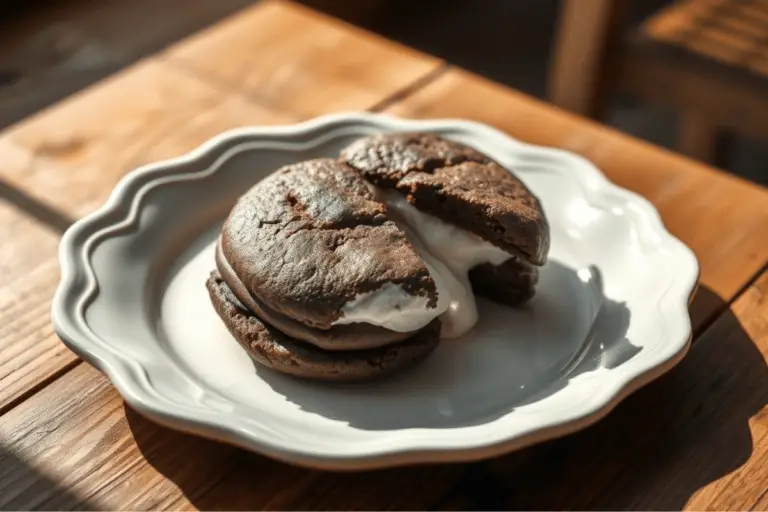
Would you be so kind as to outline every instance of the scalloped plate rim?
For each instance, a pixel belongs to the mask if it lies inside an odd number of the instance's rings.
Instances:
[[[59,250],[61,280],[52,304],[52,317],[55,330],[69,348],[106,374],[125,400],[139,412],[161,424],[253,450],[287,462],[336,470],[363,469],[420,463],[476,460],[499,454],[577,431],[601,419],[628,395],[672,368],[685,354],[690,346],[691,328],[687,307],[697,287],[700,269],[692,251],[667,231],[658,212],[645,198],[613,184],[588,160],[567,151],[526,144],[484,124],[458,119],[408,120],[389,115],[353,112],[327,115],[291,125],[239,128],[222,133],[184,155],[143,166],[125,175],[116,186],[103,206],[73,224],[63,235]],[[175,173],[178,168],[191,165],[238,138],[267,139],[308,137],[311,143],[335,128],[349,124],[366,125],[373,131],[390,130],[430,131],[438,129],[468,131],[490,138],[518,151],[530,151],[569,161],[572,166],[579,169],[578,180],[583,189],[589,183],[591,193],[618,198],[624,203],[639,206],[634,215],[642,215],[667,247],[678,253],[677,264],[684,263],[661,295],[666,300],[674,288],[678,288],[673,304],[685,311],[679,316],[685,335],[669,342],[668,347],[654,365],[644,368],[602,395],[600,400],[585,400],[580,411],[566,421],[542,426],[511,438],[498,435],[475,441],[460,440],[430,444],[417,437],[398,446],[371,447],[358,453],[318,453],[304,447],[287,446],[268,438],[269,434],[254,432],[254,421],[241,422],[237,416],[221,419],[219,413],[199,417],[199,408],[169,400],[153,389],[146,373],[137,361],[123,360],[89,329],[83,318],[69,316],[73,293],[82,311],[97,296],[98,282],[94,271],[88,264],[88,256],[97,242],[124,224],[135,222],[143,194],[173,178],[200,174],[199,170]]]

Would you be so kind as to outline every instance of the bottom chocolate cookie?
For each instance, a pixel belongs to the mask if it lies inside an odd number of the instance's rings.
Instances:
[[[517,258],[513,257],[500,265],[493,265],[489,263],[479,265],[470,270],[469,277],[473,290],[477,295],[488,298],[498,303],[509,306],[519,306],[531,299],[535,293],[535,287],[538,281],[539,272],[538,268],[523,262]]]
[[[437,346],[440,334],[440,322],[437,318],[409,339],[389,345],[374,349],[339,351],[326,351],[304,342],[289,337],[261,320],[241,304],[217,272],[213,272],[206,283],[213,305],[230,332],[256,361],[274,370],[307,379],[334,381],[355,381],[372,380],[414,366],[425,359]]]

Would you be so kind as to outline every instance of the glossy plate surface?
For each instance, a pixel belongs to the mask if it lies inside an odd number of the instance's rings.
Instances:
[[[290,462],[324,468],[355,469],[424,462],[480,459],[572,432],[601,418],[626,395],[669,369],[687,352],[691,331],[687,307],[698,280],[698,263],[690,250],[665,230],[655,209],[644,199],[612,184],[588,161],[567,152],[523,144],[485,125],[459,120],[411,121],[380,115],[356,113],[327,116],[291,126],[241,129],[222,134],[186,156],[140,168],[122,179],[105,206],[75,224],[63,237],[60,250],[62,280],[53,302],[54,328],[70,348],[104,372],[131,406],[162,424],[237,445]],[[203,282],[214,265],[212,247],[218,228],[238,196],[280,165],[315,157],[336,155],[339,149],[359,136],[384,131],[428,131],[472,145],[514,171],[541,199],[552,229],[551,261],[543,268],[537,295],[526,308],[515,310],[480,300],[480,324],[464,338],[443,342],[431,358],[415,369],[379,383],[360,385],[328,385],[295,380],[256,366],[228,333],[210,305]]]

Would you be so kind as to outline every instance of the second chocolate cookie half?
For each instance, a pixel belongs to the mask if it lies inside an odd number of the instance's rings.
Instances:
[[[443,282],[454,282],[451,304],[442,319],[444,336],[449,337],[465,333],[478,319],[473,292],[506,305],[519,306],[533,297],[538,279],[538,267],[545,263],[549,249],[549,227],[539,200],[514,174],[474,148],[430,134],[416,133],[390,133],[361,138],[342,150],[340,159],[367,179],[376,197],[386,204],[389,216],[399,224],[426,260],[428,254],[451,274]]]

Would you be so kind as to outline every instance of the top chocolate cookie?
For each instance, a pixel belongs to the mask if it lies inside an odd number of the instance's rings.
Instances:
[[[507,170],[487,156],[467,146],[429,134],[417,133],[394,133],[377,135],[359,139],[341,151],[341,160],[358,171],[369,181],[382,188],[394,188],[406,197],[416,208],[478,235],[484,239],[534,265],[545,264],[550,242],[548,224],[538,200],[523,183]]]
[[[336,160],[322,159],[298,163],[279,170],[256,185],[237,202],[222,229],[220,247],[233,272],[250,292],[268,308],[312,327],[328,329],[341,317],[343,307],[360,296],[388,285],[396,285],[407,294],[423,298],[427,307],[436,307],[437,293],[435,284],[426,266],[399,228],[387,218],[385,206],[375,200],[368,184],[358,173]]]

